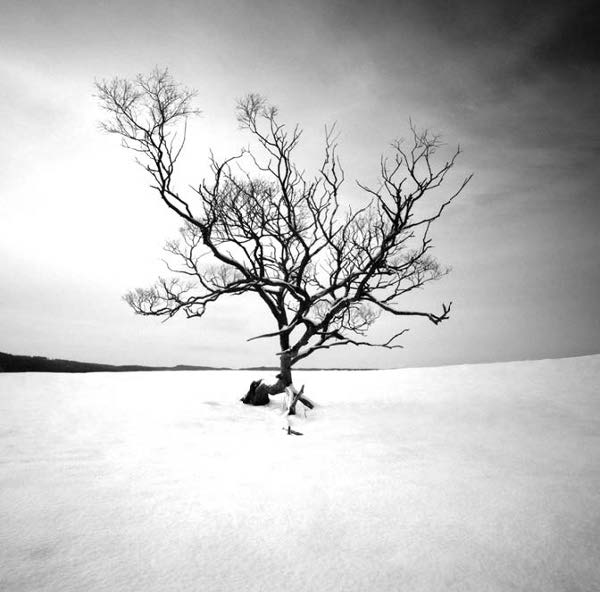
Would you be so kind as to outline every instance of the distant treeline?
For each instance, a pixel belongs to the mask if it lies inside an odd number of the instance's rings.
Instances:
[[[162,366],[124,365],[116,365],[82,362],[36,356],[14,355],[0,352],[0,372],[52,372],[75,373],[100,372],[124,372],[147,371],[192,371],[215,370],[232,370],[231,368],[225,367],[197,366],[193,365],[179,365],[167,367]],[[263,366],[240,368],[240,370],[268,372],[279,372],[279,367]],[[308,371],[335,370],[375,370],[371,368],[297,368],[297,370]]]
[[[0,372],[54,372],[75,373],[98,372],[122,372],[145,371],[178,371],[201,370],[225,370],[229,368],[217,368],[206,366],[179,365],[172,367],[159,367],[136,365],[115,365],[81,362],[59,359],[53,359],[37,356],[14,355],[0,352]]]

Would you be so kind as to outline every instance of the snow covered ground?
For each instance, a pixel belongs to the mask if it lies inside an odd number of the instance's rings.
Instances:
[[[229,372],[98,374],[0,374],[0,590],[13,592],[322,591],[591,591],[600,589],[600,356],[558,360],[372,372],[297,372],[295,381],[319,406],[296,424],[303,437],[285,435],[278,405],[253,409],[238,402],[256,372]]]

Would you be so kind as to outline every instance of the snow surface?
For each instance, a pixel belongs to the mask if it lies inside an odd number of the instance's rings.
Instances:
[[[0,374],[0,589],[4,591],[141,591],[412,591],[463,590],[600,591],[600,355],[560,360],[370,372],[297,372],[295,380],[319,406],[294,426],[305,436],[289,436],[283,431],[280,404],[254,409],[239,402],[255,372],[181,372],[113,374]]]

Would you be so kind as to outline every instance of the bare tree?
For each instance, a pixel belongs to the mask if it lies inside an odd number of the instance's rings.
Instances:
[[[185,142],[188,119],[199,112],[192,105],[195,93],[176,84],[166,70],[131,80],[117,78],[95,84],[101,105],[107,112],[102,129],[120,136],[125,147],[137,153],[138,161],[154,180],[152,186],[166,205],[185,221],[178,240],[167,242],[172,278],[160,278],[151,288],[132,291],[124,298],[137,314],[170,318],[181,310],[188,318],[203,317],[208,304],[227,296],[255,293],[276,321],[274,331],[250,339],[273,338],[279,340],[280,375],[267,392],[275,394],[292,384],[292,367],[315,352],[349,344],[390,348],[402,347],[397,340],[407,329],[394,334],[382,342],[373,342],[366,333],[382,312],[399,317],[422,317],[437,325],[449,317],[451,303],[442,305],[440,313],[405,309],[398,304],[402,296],[448,273],[431,254],[430,228],[468,183],[470,176],[425,213],[420,203],[442,185],[461,151],[457,149],[448,160],[437,163],[434,157],[441,144],[440,137],[411,126],[410,142],[394,141],[391,156],[380,160],[378,186],[357,185],[369,199],[363,207],[354,210],[339,203],[344,174],[338,158],[334,128],[326,129],[323,159],[317,174],[308,178],[293,159],[303,131],[299,127],[289,128],[280,121],[278,110],[258,94],[249,94],[236,104],[239,125],[252,136],[255,146],[223,160],[210,156],[210,175],[185,197],[173,186],[174,169]]]

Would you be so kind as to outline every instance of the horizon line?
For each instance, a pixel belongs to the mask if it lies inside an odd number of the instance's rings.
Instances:
[[[158,371],[234,371],[238,372],[261,371],[278,372],[280,367],[271,365],[256,365],[244,367],[218,366],[196,364],[150,365],[133,363],[121,364],[114,364],[99,362],[91,362],[27,354],[14,354],[0,351],[0,356],[6,356],[10,358],[19,358],[31,361],[35,360],[95,367],[99,368],[80,369],[79,373],[99,372]],[[470,365],[477,365],[511,363],[543,361],[547,360],[568,359],[600,355],[600,351],[583,354],[576,354],[564,356],[550,356],[539,358],[525,358],[506,360],[502,360],[463,362],[402,366],[386,368],[382,367],[325,367],[317,366],[292,368],[296,371],[303,371],[307,372],[322,371],[383,371]],[[48,370],[2,370],[0,365],[0,373],[33,372],[53,372]],[[77,370],[65,370],[64,373],[77,373]]]

